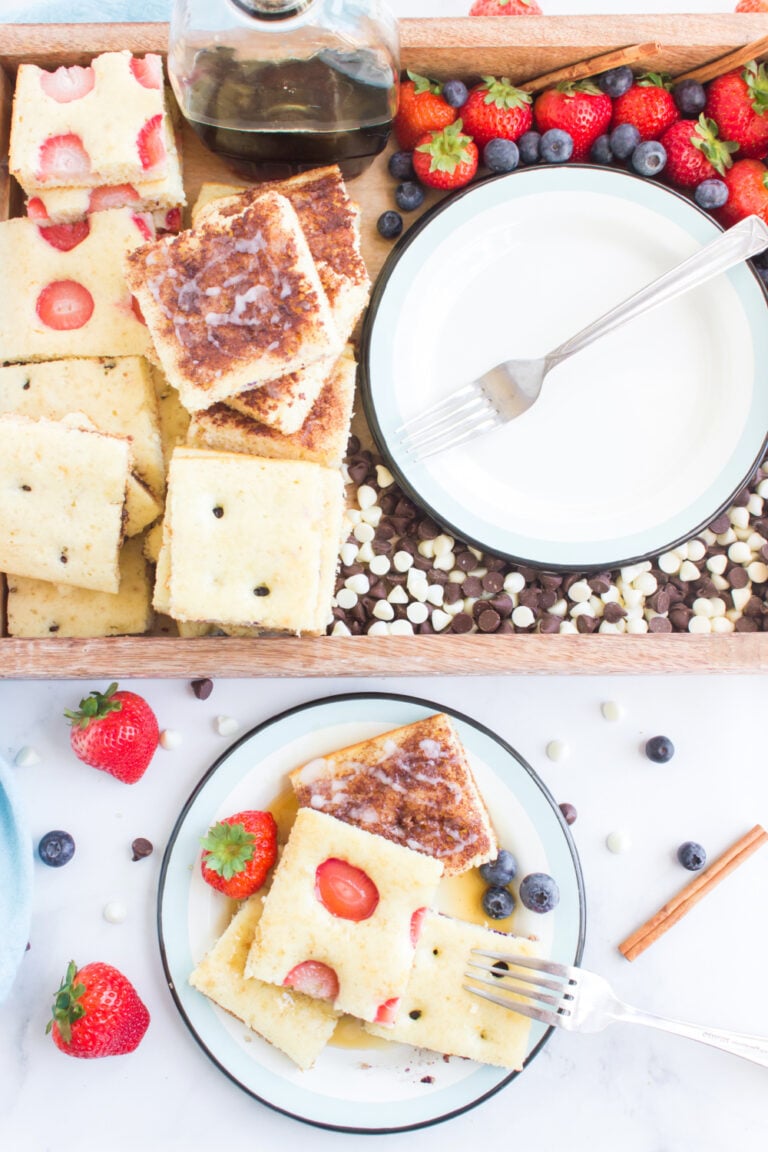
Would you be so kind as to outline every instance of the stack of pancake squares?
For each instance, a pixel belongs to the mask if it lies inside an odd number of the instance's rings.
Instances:
[[[342,464],[353,404],[355,365],[349,339],[371,288],[359,248],[357,214],[336,167],[247,190],[204,185],[189,231],[169,233],[169,211],[179,219],[184,193],[160,58],[108,52],[88,65],[47,71],[30,64],[19,68],[12,123],[10,168],[25,192],[28,216],[0,223],[0,259],[5,270],[0,301],[0,572],[7,576],[6,632],[17,637],[98,636],[152,631],[158,612],[175,618],[180,634],[280,632],[322,634],[329,623],[342,520]],[[119,131],[108,128],[123,103]]]

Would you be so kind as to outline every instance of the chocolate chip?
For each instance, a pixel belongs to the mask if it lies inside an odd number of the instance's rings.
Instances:
[[[573,804],[567,802],[563,802],[559,806],[561,812],[567,824],[571,825],[577,820],[577,811]]]
[[[68,558],[66,554],[62,553],[60,556],[60,561],[63,565],[68,563]]]
[[[514,602],[508,594],[504,593],[493,597],[489,601],[494,610],[498,612],[500,616],[505,617],[510,616],[514,608]]]
[[[758,621],[754,617],[748,616],[742,616],[735,621],[735,632],[752,633],[760,631]]]
[[[381,539],[377,537],[371,544],[372,550],[375,555],[390,555],[394,550],[394,546],[391,540],[387,539]]]
[[[453,617],[450,630],[458,634],[463,634],[471,632],[473,627],[473,622],[472,617],[467,613],[461,612]]]
[[[347,457],[355,456],[360,450],[360,441],[358,436],[354,434],[350,434],[347,444]]]
[[[737,565],[727,571],[727,578],[732,588],[737,589],[743,588],[748,585],[750,578],[747,572],[743,567]]]
[[[134,862],[147,857],[153,853],[153,845],[151,841],[142,837],[140,837],[133,840],[131,845],[132,853],[132,859]]]
[[[758,617],[762,616],[763,610],[763,603],[759,597],[752,595],[742,610],[743,616]]]
[[[684,604],[680,604],[673,607],[670,611],[669,618],[674,627],[680,631],[687,631],[689,622],[693,614],[692,610]]]
[[[602,595],[610,590],[612,583],[609,573],[602,573],[588,579],[589,588],[597,595]]]
[[[541,617],[539,624],[539,632],[546,634],[552,634],[559,633],[561,622],[561,618],[555,614],[547,613]]]
[[[539,582],[542,588],[548,591],[553,591],[558,589],[561,587],[563,580],[562,576],[558,574],[552,574],[542,573],[539,577]]]
[[[444,588],[444,602],[449,605],[455,604],[461,597],[461,589],[457,583],[449,581]]]
[[[503,588],[504,584],[504,579],[500,572],[496,571],[488,571],[482,578],[482,586],[484,591],[493,595],[500,592]]]
[[[389,591],[385,582],[381,580],[377,580],[370,586],[369,595],[375,600],[386,599]]]
[[[463,571],[468,572],[477,567],[478,562],[474,554],[468,551],[463,551],[458,553],[455,558],[455,563],[457,568]]]
[[[554,606],[558,598],[557,592],[553,590],[543,590],[539,597],[539,607],[544,610],[548,610]]]
[[[262,584],[254,588],[254,595],[258,597],[264,597],[270,595],[270,590],[267,586]]]
[[[534,587],[530,587],[522,589],[518,596],[518,603],[523,606],[529,608],[534,612],[540,607],[540,602],[541,592]]]
[[[497,630],[501,622],[501,615],[491,608],[486,608],[477,616],[477,625],[479,630],[484,633],[491,633]]]
[[[605,604],[603,614],[603,619],[608,623],[615,624],[626,617],[626,609],[617,602],[611,601]]]
[[[731,526],[729,514],[726,512],[718,516],[715,520],[710,523],[709,528],[715,535],[723,535]]]
[[[223,507],[217,505],[212,509],[213,515],[217,518],[222,518],[224,514]]]
[[[417,536],[420,541],[433,540],[440,534],[440,530],[434,522],[428,519],[425,519],[420,521],[417,527]]]
[[[431,568],[428,573],[428,584],[444,586],[448,583],[449,578],[448,573],[442,570]]]
[[[200,700],[205,700],[209,698],[213,689],[213,681],[208,678],[193,680],[190,685],[196,698]]]
[[[371,469],[370,464],[366,461],[362,460],[358,460],[350,464],[347,469],[350,479],[355,485],[360,486],[367,479]]]
[[[654,633],[671,633],[673,629],[671,621],[666,616],[658,615],[652,617],[648,624],[649,632]]]
[[[461,589],[465,597],[476,598],[482,595],[483,589],[481,581],[478,577],[468,576],[461,585]]]
[[[576,625],[579,633],[588,634],[595,632],[599,625],[599,621],[594,617],[585,613],[579,615],[576,619]]]

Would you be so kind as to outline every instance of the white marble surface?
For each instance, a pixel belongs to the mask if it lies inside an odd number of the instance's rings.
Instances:
[[[691,877],[673,859],[681,840],[700,839],[712,858],[757,821],[768,824],[768,786],[764,747],[765,679],[759,676],[550,678],[218,681],[208,702],[197,701],[185,681],[135,682],[157,712],[161,726],[178,730],[184,739],[174,751],[158,751],[143,781],[131,788],[79,763],[71,752],[63,712],[95,685],[78,682],[0,682],[0,752],[12,760],[24,746],[36,749],[41,762],[14,770],[34,839],[55,826],[70,829],[79,844],[73,863],[58,871],[36,864],[31,943],[10,1001],[0,1007],[0,1147],[6,1152],[190,1152],[224,1146],[287,1152],[358,1147],[365,1139],[309,1128],[257,1104],[218,1072],[189,1036],[164,982],[155,929],[156,888],[162,852],[178,812],[200,776],[228,744],[214,729],[217,714],[236,716],[243,731],[291,705],[336,692],[375,690],[409,693],[458,708],[495,729],[529,760],[559,801],[570,800],[580,811],[573,832],[584,870],[588,907],[585,965],[606,974],[626,1000],[654,1011],[768,1035],[768,1008],[761,992],[767,942],[768,849],[761,850],[633,965],[619,955],[616,944]],[[766,1147],[765,1095],[768,1071],[685,1040],[626,1026],[594,1036],[556,1034],[523,1076],[488,1102],[445,1125],[380,1139],[376,1147],[452,1152],[478,1147],[637,1152],[749,1152]],[[88,1062],[63,1057],[44,1034],[51,999],[69,958],[113,962],[131,977],[151,1011],[152,1024],[140,1048],[131,1056]],[[163,17],[161,4],[115,5],[108,10],[89,1],[66,4],[67,19]],[[0,0],[0,20],[50,19],[59,6],[44,0]],[[678,751],[668,766],[652,765],[641,752],[646,737],[662,732],[673,738]],[[713,0],[644,3],[643,11],[728,11],[733,5]],[[394,4],[400,15],[462,14],[467,3]],[[633,849],[619,857],[607,851],[604,837],[617,829],[631,834]],[[155,843],[154,856],[133,864],[129,842],[141,834]],[[120,926],[106,923],[101,910],[113,898],[126,904],[129,916]],[[567,741],[571,755],[557,764],[546,759],[545,746],[553,737]],[[615,724],[602,719],[600,703],[617,699],[626,712]],[[598,6],[551,0],[548,13],[593,10]],[[602,0],[601,12],[640,8],[620,0]]]

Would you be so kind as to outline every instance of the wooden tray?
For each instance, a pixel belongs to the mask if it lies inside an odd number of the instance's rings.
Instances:
[[[260,639],[139,637],[83,640],[25,640],[0,637],[0,678],[108,677],[362,676],[454,674],[755,672],[768,668],[768,633],[703,636],[676,634],[635,636],[506,634],[500,635]],[[521,20],[407,19],[400,22],[403,67],[438,78],[504,75],[521,84],[558,68],[631,44],[656,44],[660,51],[633,64],[678,75],[717,59],[768,34],[768,15],[530,17]],[[46,67],[84,63],[99,52],[129,48],[135,53],[166,52],[168,32],[167,24],[4,25],[0,37],[0,220],[20,212],[21,203],[7,169],[8,134],[14,74],[18,64],[30,61]],[[391,181],[382,157],[350,187],[364,211],[363,251],[373,278],[392,246],[378,237],[374,221],[391,202]],[[232,178],[190,131],[183,142],[188,200],[193,204],[201,181]]]

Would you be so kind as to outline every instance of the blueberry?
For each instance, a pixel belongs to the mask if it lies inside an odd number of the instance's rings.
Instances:
[[[468,90],[466,86],[462,81],[454,79],[450,79],[443,84],[442,91],[442,97],[452,108],[460,108],[466,101],[468,97]]]
[[[377,221],[377,228],[381,236],[387,239],[393,239],[401,234],[403,226],[403,220],[399,213],[389,210],[381,214]]]
[[[47,865],[53,867],[62,867],[72,859],[75,849],[75,841],[69,833],[59,830],[55,830],[47,833],[42,837],[38,845],[38,853],[41,860]]]
[[[606,71],[597,77],[597,85],[605,94],[615,99],[622,95],[631,88],[634,82],[634,76],[630,67],[626,65]]]
[[[487,915],[493,919],[502,919],[508,917],[514,909],[514,898],[506,887],[491,886],[484,891],[482,899],[482,906]]]
[[[675,749],[673,743],[668,737],[662,736],[655,736],[647,741],[645,748],[646,754],[649,759],[656,763],[666,763],[673,757]]]
[[[519,152],[520,163],[526,165],[539,163],[540,157],[540,150],[541,134],[533,130],[529,130],[521,135],[518,139],[517,143]]]
[[[500,138],[494,138],[485,145],[482,155],[483,162],[492,172],[509,172],[517,168],[520,158],[518,146],[514,141]]]
[[[594,164],[610,165],[614,159],[610,143],[610,138],[608,134],[602,134],[595,139],[590,148],[590,159]]]
[[[577,811],[574,805],[567,802],[562,802],[559,806],[561,812],[567,824],[570,825],[576,821],[577,817]]]
[[[391,176],[397,180],[411,180],[415,179],[415,172],[412,160],[412,152],[408,151],[395,151],[390,157],[388,163],[388,169]]]
[[[677,851],[677,859],[687,870],[694,871],[699,871],[706,863],[706,851],[698,842],[688,841],[680,845]]]
[[[610,134],[610,145],[613,153],[617,159],[624,160],[628,159],[640,142],[640,132],[634,124],[624,123],[615,127]]]
[[[658,141],[650,140],[639,143],[632,153],[630,159],[631,166],[637,174],[647,177],[652,177],[660,174],[666,164],[667,158],[666,148]]]
[[[556,907],[559,902],[560,895],[558,886],[553,878],[547,874],[536,872],[524,877],[520,884],[519,892],[520,898],[525,907],[530,910],[542,913],[550,911]]]
[[[553,128],[548,130],[541,136],[540,149],[541,159],[548,163],[558,163],[568,161],[573,153],[573,139],[569,133],[563,129]]]
[[[419,208],[423,204],[425,197],[425,193],[423,187],[418,183],[411,181],[400,183],[395,192],[395,200],[400,211],[413,211]]]
[[[704,108],[706,103],[706,92],[702,84],[692,79],[686,79],[673,86],[670,92],[681,115],[686,118],[697,118]]]
[[[484,864],[479,867],[480,875],[488,884],[498,886],[505,886],[514,878],[517,872],[517,862],[514,856],[509,851],[501,849],[495,860]]]
[[[702,208],[708,211],[722,207],[728,199],[729,191],[725,182],[716,178],[711,178],[703,181],[694,188],[694,201]]]

